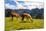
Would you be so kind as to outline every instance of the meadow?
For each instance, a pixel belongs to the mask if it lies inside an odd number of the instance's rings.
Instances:
[[[17,19],[15,16],[12,22],[12,20],[11,17],[5,17],[5,31],[10,31],[10,30],[27,30],[27,29],[41,29],[44,28],[44,19],[32,19],[33,20],[33,22],[28,21],[25,17],[24,21],[21,20],[21,18]],[[25,21],[26,19],[27,21]],[[24,21],[25,21],[25,22]]]

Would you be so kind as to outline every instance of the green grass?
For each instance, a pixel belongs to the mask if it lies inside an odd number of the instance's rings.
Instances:
[[[24,22],[25,20],[26,19],[27,20],[26,23],[22,22],[21,18],[18,19],[14,17],[13,21],[12,22],[11,17],[6,17],[5,20],[5,31],[15,30],[19,30],[23,29],[21,30],[26,29],[39,29],[44,27],[44,20],[42,19],[33,19],[33,23],[32,24],[31,19],[29,22],[25,17]]]

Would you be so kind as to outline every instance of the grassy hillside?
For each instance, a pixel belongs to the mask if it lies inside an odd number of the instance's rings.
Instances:
[[[5,20],[5,29],[6,31],[15,30],[19,30],[23,29],[21,30],[26,29],[39,29],[45,27],[43,26],[44,24],[44,20],[42,19],[33,19],[33,23],[30,22],[32,21],[28,21],[25,17],[24,21],[27,20],[26,23],[22,22],[21,18],[20,17],[17,21],[17,17],[16,19],[15,16],[12,22],[11,17],[6,17]]]

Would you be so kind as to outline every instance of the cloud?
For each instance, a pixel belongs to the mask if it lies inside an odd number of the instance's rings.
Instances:
[[[32,3],[32,6],[35,6],[37,8],[43,8],[44,4],[42,3]]]
[[[17,0],[18,1],[28,1],[39,2],[43,2],[43,0]],[[12,0],[15,1],[16,1],[16,0]]]
[[[44,4],[42,3],[31,3],[31,5],[26,5],[28,6],[25,5],[27,8],[28,9],[30,10],[36,8],[40,8],[38,9],[44,8]]]
[[[8,2],[6,5],[5,3],[5,8],[8,9],[15,9],[17,7],[13,5],[10,5]]]
[[[5,4],[5,8],[8,9],[6,8],[11,9],[30,9],[31,10],[33,8],[43,8],[43,6],[44,4],[39,2],[35,3],[37,2],[25,2],[25,0],[23,5],[18,2],[15,0],[10,0],[15,2],[17,6],[16,6],[12,4],[12,5],[8,3]],[[25,6],[26,6],[26,7],[25,8]]]
[[[25,9],[27,8],[22,5],[20,5],[18,4],[17,6],[9,4],[8,2],[6,5],[5,3],[5,8],[8,9]]]

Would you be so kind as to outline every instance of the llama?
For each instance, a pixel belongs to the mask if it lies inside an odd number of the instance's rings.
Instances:
[[[17,17],[16,18],[20,17],[20,14],[16,13],[15,11],[11,11],[11,15],[12,19],[13,22],[13,17]]]
[[[31,15],[27,13],[23,13],[22,15],[19,14],[14,11],[11,12],[12,21],[13,21],[13,17],[20,18],[21,16],[22,20],[23,21],[25,17],[29,20],[30,19],[32,23],[33,21]]]
[[[33,21],[31,15],[27,13],[23,13],[22,18],[22,22],[26,16],[27,20],[30,19],[32,23]]]

